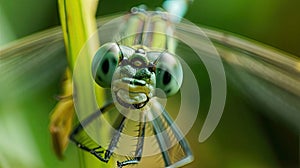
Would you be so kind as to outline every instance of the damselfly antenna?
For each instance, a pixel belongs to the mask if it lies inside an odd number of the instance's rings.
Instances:
[[[122,50],[118,42],[116,40],[115,44],[116,43],[120,51],[120,53],[119,62],[120,62],[124,59],[124,55]]]
[[[153,63],[153,65],[155,65],[156,66],[158,62],[162,57],[164,54],[168,52],[168,51],[166,48],[164,51],[160,53],[160,54],[157,58]]]

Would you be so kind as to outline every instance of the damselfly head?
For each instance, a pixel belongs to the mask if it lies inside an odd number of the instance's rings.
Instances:
[[[182,70],[181,65],[175,56],[165,51],[161,52],[148,50],[141,48],[134,49],[134,48],[128,47],[114,43],[108,43],[99,48],[93,59],[92,66],[92,73],[96,83],[105,88],[111,88],[113,97],[117,103],[126,108],[137,109],[143,108],[155,94],[156,90],[159,89],[163,91],[166,96],[169,96],[177,93],[181,86],[183,73]]]

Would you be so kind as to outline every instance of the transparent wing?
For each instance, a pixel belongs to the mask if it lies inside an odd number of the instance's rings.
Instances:
[[[63,35],[60,27],[55,27],[23,38],[0,47],[0,80],[1,90],[5,91],[7,86],[18,88],[21,89],[11,89],[18,92],[22,90],[28,89],[33,87],[36,89],[47,86],[54,79],[53,77],[60,73],[62,77],[64,71],[67,66],[64,44],[63,39]],[[98,20],[98,25],[101,25],[114,17],[111,16]]]
[[[12,86],[12,85],[16,88],[20,88],[19,90],[29,89],[35,87],[36,89],[47,86],[47,83],[51,83],[51,81],[56,74],[62,74],[63,70],[66,66],[65,52],[64,47],[62,35],[60,28],[54,28],[25,38],[10,44],[1,48],[0,63],[0,69],[1,83],[3,86]],[[12,89],[16,91],[19,89]]]
[[[244,40],[230,35],[207,30],[207,33],[214,42],[218,49],[225,63],[228,73],[227,77],[246,95],[250,98],[252,102],[261,106],[265,107],[265,114],[271,117],[275,116],[277,118],[281,119],[293,128],[298,131],[300,130],[300,125],[298,121],[300,120],[300,104],[298,103],[300,99],[300,59],[289,54],[270,48],[272,47],[265,46],[256,42]]]
[[[300,120],[300,104],[298,103],[300,99],[300,61],[299,57],[294,56],[261,44],[257,42],[243,38],[240,38],[235,35],[229,33],[202,27],[201,29],[212,42],[220,55],[225,68],[226,78],[232,84],[254,103],[260,107],[265,107],[265,115],[272,117],[277,117],[298,131],[300,130],[300,125],[298,121]],[[209,53],[210,51],[205,48],[201,43],[201,34],[190,25],[184,22],[177,24],[177,32],[184,35],[181,37],[190,42],[194,47]],[[186,59],[191,60],[190,56],[185,58]],[[213,56],[213,53],[207,55]]]
[[[6,91],[10,94],[20,94],[23,90],[29,90],[33,88],[35,89],[30,91],[35,91],[41,88],[44,88],[50,84],[53,83],[57,76],[63,76],[67,64],[64,44],[63,39],[63,35],[60,27],[55,27],[23,38],[0,47],[0,84],[1,94],[5,99]],[[115,17],[116,16],[111,16],[98,20],[98,25],[100,25]]]

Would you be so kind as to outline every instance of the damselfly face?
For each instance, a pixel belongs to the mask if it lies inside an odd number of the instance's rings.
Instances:
[[[112,43],[108,43],[100,48],[93,59],[92,70],[95,81],[102,87],[108,87],[112,89],[112,94],[117,103],[125,108],[134,109],[139,109],[144,107],[152,97],[156,96],[156,89],[161,89],[167,97],[178,92],[182,82],[182,69],[180,63],[174,56],[167,52],[149,51],[151,50],[138,47],[128,47]]]

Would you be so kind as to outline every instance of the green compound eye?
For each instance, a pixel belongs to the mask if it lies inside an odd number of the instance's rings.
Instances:
[[[168,53],[164,53],[159,59],[157,64],[156,67],[156,87],[162,89],[168,97],[169,96],[176,94],[180,88],[182,83],[183,77],[183,73],[182,68],[180,63],[176,58],[176,57]]]
[[[92,71],[93,77],[97,84],[99,84],[101,87],[108,88],[112,85],[111,84],[112,77],[120,59],[122,55],[120,48],[116,43],[107,43],[105,44],[99,48],[94,57],[92,63]]]

